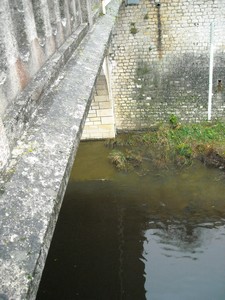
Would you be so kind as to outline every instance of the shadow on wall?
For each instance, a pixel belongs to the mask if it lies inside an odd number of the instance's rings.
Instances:
[[[208,65],[209,59],[208,55],[195,55],[186,53],[179,57],[173,56],[164,58],[163,60],[151,62],[146,62],[140,59],[137,64],[134,83],[135,87],[132,93],[132,97],[136,103],[136,114],[142,121],[136,120],[136,125],[142,128],[150,125],[161,120],[167,120],[170,114],[175,112],[182,120],[187,122],[194,121],[205,121],[207,118],[208,94],[209,84],[209,69]],[[214,74],[213,95],[213,115],[216,117],[223,117],[221,108],[225,108],[224,98],[223,79],[223,67],[225,60],[222,54],[218,55],[215,60]],[[221,63],[215,63],[219,61]]]

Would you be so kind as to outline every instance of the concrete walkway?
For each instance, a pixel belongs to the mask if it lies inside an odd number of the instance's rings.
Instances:
[[[20,159],[11,171],[13,175],[5,185],[0,200],[0,300],[12,299],[16,300],[35,299],[42,272],[51,240],[74,159],[90,104],[94,85],[102,64],[106,49],[109,43],[111,32],[122,0],[114,0],[109,3],[106,15],[99,18],[97,22],[74,53],[55,83],[43,98],[32,124],[21,141],[17,142],[17,147],[14,151]]]

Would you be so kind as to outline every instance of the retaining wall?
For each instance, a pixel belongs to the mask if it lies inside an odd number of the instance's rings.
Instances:
[[[146,128],[160,121],[168,120],[170,114],[175,114],[184,122],[207,120],[208,85],[210,34],[210,22],[215,21],[215,27],[213,36],[214,42],[214,68],[212,118],[224,118],[225,98],[224,92],[225,72],[225,37],[223,33],[225,24],[225,0],[161,0],[159,4],[153,0],[141,0],[139,5],[122,6],[120,12],[116,28],[113,37],[111,51],[112,79],[112,93],[115,105],[116,126],[117,130]]]

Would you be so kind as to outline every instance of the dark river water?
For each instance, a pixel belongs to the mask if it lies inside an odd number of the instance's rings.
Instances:
[[[200,164],[196,164],[182,171],[167,170],[159,171],[154,170],[146,176],[141,177],[135,174],[124,174],[116,172],[107,159],[109,151],[102,142],[86,142],[81,143],[71,176],[53,239],[37,297],[38,300],[71,300],[75,299],[90,300],[219,300],[225,299],[225,177],[222,171],[207,168]]]

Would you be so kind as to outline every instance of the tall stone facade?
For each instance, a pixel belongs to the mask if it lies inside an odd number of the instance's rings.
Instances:
[[[171,114],[177,115],[183,122],[207,120],[207,110],[209,83],[210,24],[214,22],[213,38],[214,46],[213,94],[212,113],[212,119],[225,117],[225,96],[224,92],[225,74],[225,37],[224,33],[225,23],[225,0],[140,0],[138,5],[122,5],[116,28],[113,35],[111,50],[112,80],[112,92],[115,104],[116,126],[118,130],[146,128],[160,121],[168,120]]]

